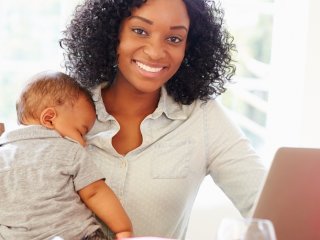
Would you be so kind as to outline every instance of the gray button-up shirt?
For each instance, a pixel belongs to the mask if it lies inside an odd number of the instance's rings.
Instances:
[[[93,232],[100,227],[92,213],[81,200],[76,191],[104,177],[94,164],[90,161],[84,148],[78,143],[63,138],[53,130],[49,130],[39,125],[31,125],[3,133],[0,139],[0,239],[10,240],[51,239],[55,236],[59,236],[66,240],[79,239]]]
[[[120,126],[114,117],[106,112],[101,95],[102,84],[93,91],[97,114],[97,120],[88,137],[90,142],[89,155],[104,174],[107,183],[118,196],[132,221],[135,235],[140,236],[157,236],[184,239],[191,210],[200,185],[206,175],[210,174],[214,181],[227,195],[243,215],[248,215],[252,208],[265,174],[265,170],[258,157],[245,137],[230,119],[223,108],[217,101],[212,99],[207,101],[196,100],[190,105],[183,105],[175,102],[172,97],[168,96],[166,90],[162,88],[160,100],[155,111],[143,120],[140,127],[143,139],[142,145],[123,156],[117,153],[112,144],[112,137],[119,131]]]

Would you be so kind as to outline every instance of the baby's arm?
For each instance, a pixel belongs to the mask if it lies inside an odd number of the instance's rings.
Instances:
[[[115,233],[117,238],[131,237],[133,231],[131,222],[129,218],[118,199],[111,189],[107,185],[103,180],[99,180],[95,182],[78,191],[79,194],[82,200],[86,205],[90,209]]]

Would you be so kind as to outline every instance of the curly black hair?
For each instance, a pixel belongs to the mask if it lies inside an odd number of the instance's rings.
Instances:
[[[235,49],[233,38],[224,27],[224,13],[222,9],[213,2],[209,0],[183,0],[186,6],[190,20],[190,27],[187,40],[187,48],[185,53],[185,57],[179,69],[169,81],[165,85],[168,93],[178,102],[185,104],[190,104],[197,99],[207,100],[211,96],[218,96],[226,90],[225,83],[230,81],[235,72],[235,66],[232,59],[232,53]],[[65,67],[67,72],[78,81],[87,88],[91,88],[103,82],[112,82],[116,74],[117,55],[116,50],[119,43],[118,36],[120,25],[125,18],[130,16],[131,10],[144,4],[147,0],[86,0],[83,4],[77,6],[74,13],[73,18],[64,32],[64,36],[60,41],[60,46],[66,51],[64,55],[65,59]]]

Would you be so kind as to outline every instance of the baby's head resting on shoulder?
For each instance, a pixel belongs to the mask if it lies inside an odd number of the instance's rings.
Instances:
[[[18,123],[25,125],[41,125],[49,129],[55,130],[63,137],[67,137],[77,141],[82,145],[85,145],[85,135],[92,127],[96,118],[94,104],[90,92],[82,87],[73,79],[67,75],[61,72],[51,71],[43,71],[33,76],[24,87],[16,104]]]

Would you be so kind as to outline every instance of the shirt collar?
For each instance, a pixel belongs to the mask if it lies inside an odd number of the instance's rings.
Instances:
[[[101,93],[102,89],[106,87],[109,84],[107,83],[102,83],[92,90],[92,98],[95,104],[96,110],[97,119],[102,122],[105,122],[109,120],[114,119],[113,116],[112,116],[108,113],[107,112],[104,105]]]
[[[30,125],[24,126],[26,125],[21,125],[15,129],[11,131],[6,132],[1,136],[0,141],[0,145],[9,143],[22,140],[34,139],[45,138],[57,138],[62,137],[56,131],[52,130],[50,130],[40,125]]]
[[[157,109],[155,111],[152,115],[152,118],[156,118],[160,116],[163,112],[169,119],[176,120],[182,120],[187,118],[187,115],[185,106],[181,104],[176,102],[173,98],[174,97],[169,96],[165,87],[161,87],[161,94]]]
[[[159,118],[163,114],[165,114],[167,118],[174,120],[183,120],[187,118],[187,110],[186,106],[176,102],[172,97],[168,95],[167,91],[164,86],[161,89],[161,93],[159,101],[158,106],[155,111],[151,114],[151,118],[154,119]],[[92,90],[92,97],[94,102],[95,102],[97,118],[100,121],[104,122],[113,119],[114,121],[114,117],[107,112],[104,105],[101,93],[101,90],[109,84],[107,83],[102,83]]]

